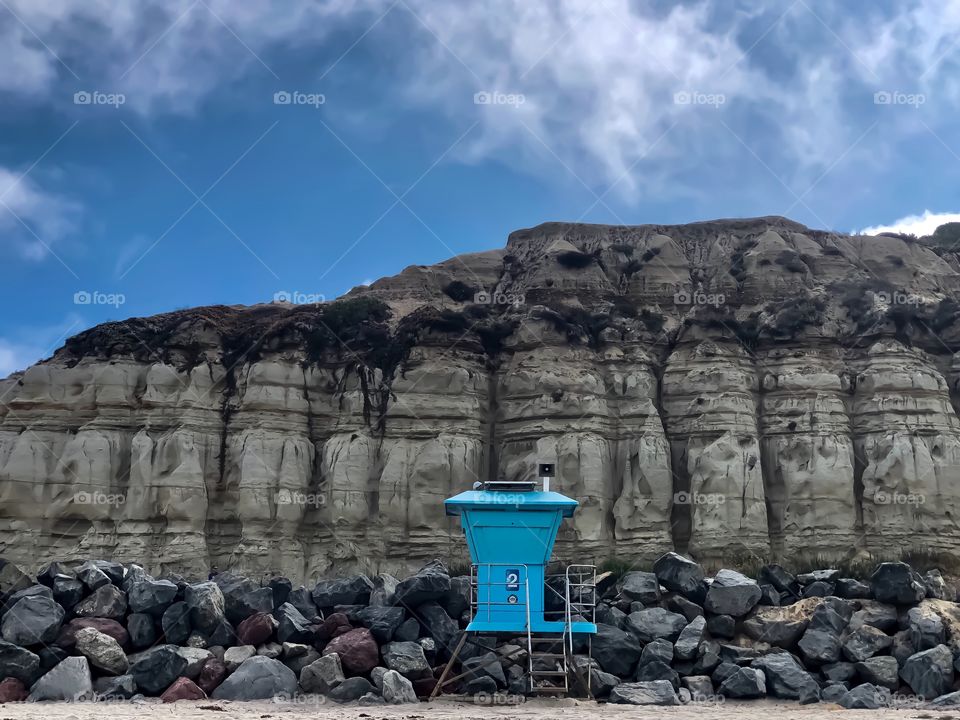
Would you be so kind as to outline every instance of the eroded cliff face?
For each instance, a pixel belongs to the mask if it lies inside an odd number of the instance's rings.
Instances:
[[[556,462],[561,490],[581,501],[579,513],[562,529],[556,552],[579,561],[652,558],[674,548],[703,559],[788,555],[844,556],[863,550],[892,556],[909,547],[954,552],[960,548],[960,420],[957,415],[959,266],[954,255],[893,237],[854,237],[814,231],[779,217],[673,226],[616,227],[551,223],[511,234],[505,250],[462,256],[432,267],[413,267],[329,305],[201,308],[99,326],[70,339],[52,358],[0,383],[0,555],[32,569],[47,561],[91,556],[141,562],[153,569],[201,574],[211,565],[251,572],[278,571],[299,579],[346,572],[408,569],[435,555],[459,564],[467,560],[457,520],[444,516],[442,500],[481,479],[532,477],[537,462]]]

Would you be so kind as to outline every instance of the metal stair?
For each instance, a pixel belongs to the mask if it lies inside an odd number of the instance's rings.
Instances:
[[[569,672],[566,649],[565,635],[540,635],[534,636],[528,632],[528,671],[532,693],[540,695],[567,695],[569,691]]]

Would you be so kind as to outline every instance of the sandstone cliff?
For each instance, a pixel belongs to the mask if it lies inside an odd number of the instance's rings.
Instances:
[[[458,524],[443,515],[442,500],[478,479],[531,476],[538,460],[558,463],[560,488],[583,504],[558,541],[558,553],[587,560],[653,558],[674,547],[704,560],[745,556],[895,554],[907,547],[953,552],[960,546],[960,423],[957,402],[960,265],[955,254],[907,239],[830,234],[775,217],[666,226],[623,227],[550,223],[510,234],[506,248],[407,269],[328,305],[199,308],[98,326],[70,339],[53,357],[0,383],[0,555],[32,569],[51,559],[102,557],[141,562],[153,569],[200,573],[210,564],[251,572],[275,570],[299,579],[353,570],[408,569],[435,555],[456,563],[466,559]]]

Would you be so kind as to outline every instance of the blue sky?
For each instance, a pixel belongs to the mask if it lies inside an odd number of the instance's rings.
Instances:
[[[549,220],[613,223],[679,223],[719,217],[784,214],[811,226],[847,231],[890,226],[923,232],[960,213],[960,3],[929,0],[862,2],[775,1],[492,0],[484,4],[443,0],[132,0],[0,0],[0,37],[5,57],[0,72],[0,238],[5,312],[0,317],[0,377],[51,353],[66,337],[99,322],[206,304],[264,303],[282,291],[334,298],[359,283],[466,252],[501,247],[510,231]]]

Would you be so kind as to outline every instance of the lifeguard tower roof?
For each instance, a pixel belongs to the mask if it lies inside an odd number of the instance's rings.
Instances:
[[[519,506],[524,506],[517,509],[542,510],[560,510],[563,518],[572,517],[576,508],[579,504],[576,500],[552,491],[509,492],[481,490],[469,490],[461,493],[444,501],[446,514],[455,516],[460,514],[463,509],[484,509],[492,507]]]

